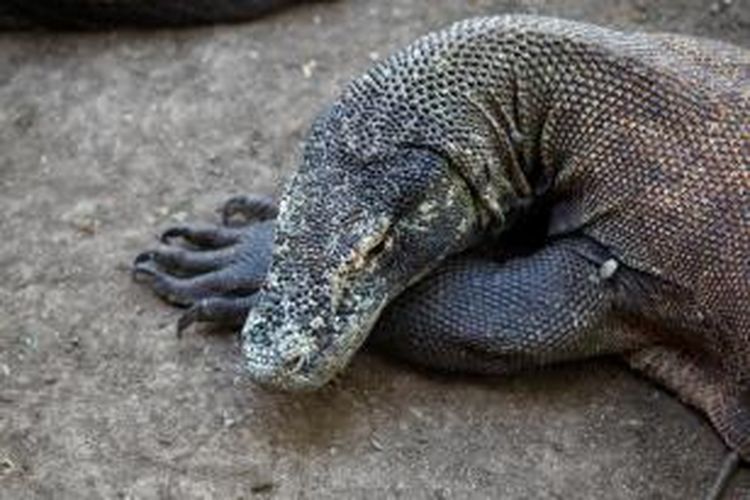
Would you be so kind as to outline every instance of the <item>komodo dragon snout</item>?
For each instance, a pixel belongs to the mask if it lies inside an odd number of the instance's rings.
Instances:
[[[359,160],[343,159],[343,155],[316,159],[313,154],[293,179],[284,195],[277,224],[272,263],[268,279],[248,317],[242,332],[245,367],[254,381],[275,388],[302,390],[319,388],[340,372],[364,341],[383,308],[411,283],[431,270],[448,255],[462,249],[476,232],[478,218],[469,188],[458,179],[447,163],[437,153],[405,148],[388,154],[387,158]],[[360,162],[359,168],[352,168],[351,161]]]

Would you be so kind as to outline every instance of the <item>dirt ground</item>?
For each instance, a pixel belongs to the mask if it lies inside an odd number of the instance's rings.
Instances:
[[[175,311],[131,281],[127,268],[135,253],[153,243],[158,230],[179,220],[216,218],[215,209],[227,196],[247,192],[273,192],[299,159],[301,142],[313,118],[347,80],[390,51],[429,30],[471,15],[514,12],[544,13],[626,27],[707,35],[750,47],[750,2],[687,0],[524,0],[474,1],[345,0],[335,3],[304,6],[251,24],[186,31],[141,33],[0,35],[0,430],[0,498],[347,498],[692,499],[706,492],[725,450],[703,418],[615,361],[597,361],[502,379],[482,380],[429,374],[364,353],[335,385],[314,394],[295,396],[264,393],[242,376],[236,336],[197,329],[179,341],[174,334]]]

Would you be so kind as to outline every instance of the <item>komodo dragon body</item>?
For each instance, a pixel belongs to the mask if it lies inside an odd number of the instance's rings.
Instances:
[[[134,268],[162,297],[191,307],[180,325],[197,320],[242,321],[250,309],[242,333],[244,363],[251,378],[269,387],[314,390],[340,372],[366,339],[416,363],[444,370],[497,374],[567,360],[619,353],[634,367],[677,393],[680,398],[703,411],[729,446],[747,460],[750,453],[750,52],[727,44],[673,35],[628,34],[577,22],[530,16],[475,18],[421,38],[353,81],[312,127],[299,169],[285,188],[276,219],[274,207],[258,198],[236,198],[226,206],[225,215],[244,214],[249,225],[170,228],[164,238],[180,236],[204,248],[198,251],[171,246],[139,255]]]

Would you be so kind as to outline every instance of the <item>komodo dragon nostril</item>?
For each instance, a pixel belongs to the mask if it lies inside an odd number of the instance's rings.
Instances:
[[[305,364],[306,360],[305,356],[301,353],[296,353],[285,359],[283,365],[285,373],[290,374],[294,374],[299,372]]]

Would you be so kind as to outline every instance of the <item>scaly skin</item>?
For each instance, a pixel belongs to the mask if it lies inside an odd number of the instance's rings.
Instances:
[[[300,168],[287,185],[279,207],[271,266],[250,268],[234,260],[218,267],[225,276],[269,274],[260,292],[225,294],[220,285],[192,287],[158,268],[158,258],[142,258],[135,269],[162,284],[160,294],[191,292],[191,320],[222,318],[205,300],[253,300],[233,307],[236,315],[252,306],[241,334],[248,375],[261,384],[282,389],[315,389],[341,371],[368,336],[395,354],[439,369],[496,373],[615,352],[706,414],[730,448],[750,459],[750,53],[718,42],[668,35],[626,34],[586,24],[531,16],[510,16],[468,20],[422,38],[355,80],[313,126]],[[270,244],[249,236],[231,252],[268,256]],[[213,280],[216,272],[189,279]]]

